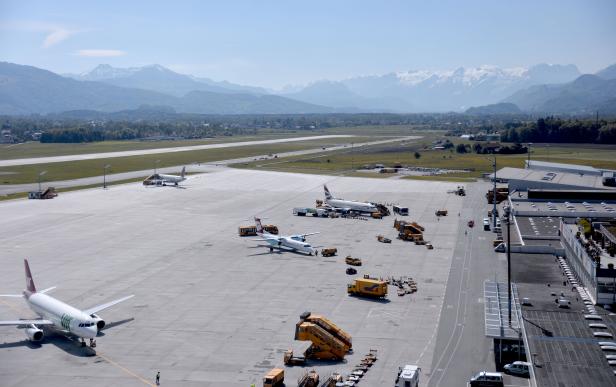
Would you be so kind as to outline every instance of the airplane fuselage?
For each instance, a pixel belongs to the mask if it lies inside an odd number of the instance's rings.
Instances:
[[[274,235],[268,234],[261,234],[260,236],[273,248],[284,248],[305,253],[312,255],[316,253],[316,249],[309,244],[302,240],[298,237],[279,237]]]
[[[359,202],[347,200],[337,199],[331,198],[333,199],[325,199],[325,203],[334,208],[348,209],[349,210],[367,213],[378,212],[377,208],[373,205],[369,203]]]
[[[95,338],[97,334],[97,329],[96,322],[93,318],[82,311],[54,298],[42,293],[36,293],[28,295],[24,292],[28,304],[31,309],[42,318],[52,321],[56,329],[69,332],[81,338]]]

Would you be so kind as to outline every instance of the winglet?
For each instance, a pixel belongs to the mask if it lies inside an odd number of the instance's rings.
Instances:
[[[333,197],[330,192],[326,185],[324,185],[324,189],[325,197],[327,200],[334,198]]]
[[[32,276],[27,259],[24,259],[25,272],[26,278],[26,290],[31,293],[36,293],[36,289]]]

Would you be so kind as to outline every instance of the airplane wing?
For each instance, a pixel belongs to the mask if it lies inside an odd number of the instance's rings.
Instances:
[[[17,298],[21,298],[24,296],[20,294],[0,294],[0,297],[8,297]]]
[[[92,307],[82,311],[85,313],[89,315],[93,314],[108,308],[122,302],[131,298],[135,296],[134,295],[130,295],[107,303]]]
[[[311,232],[313,233],[300,234],[300,236],[304,237],[312,235],[320,234],[320,232]]]
[[[53,321],[41,319],[33,319],[31,320],[16,320],[0,321],[0,326],[11,326],[28,325],[33,324],[42,326],[45,325],[54,325]]]

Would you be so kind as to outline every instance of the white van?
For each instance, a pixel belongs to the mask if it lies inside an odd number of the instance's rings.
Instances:
[[[402,216],[408,216],[409,212],[408,208],[394,205],[393,208],[393,212]]]
[[[404,368],[400,367],[395,383],[395,387],[419,387],[419,373],[421,369],[415,365],[405,365]]]
[[[514,363],[504,365],[504,369],[505,373],[522,376],[529,376],[530,374],[530,363],[526,362],[519,361],[515,361]]]

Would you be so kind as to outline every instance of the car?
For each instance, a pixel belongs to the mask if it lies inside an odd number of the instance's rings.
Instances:
[[[505,365],[504,368],[505,373],[521,376],[525,376],[525,377],[530,375],[530,363],[521,361],[515,361],[515,362],[508,364]]]
[[[479,386],[482,387],[504,387],[504,384],[502,374],[499,372],[491,372],[481,371],[471,378],[469,382],[471,387]]]
[[[488,218],[484,218],[483,221],[483,227],[484,231],[489,231],[490,229],[490,223]]]

